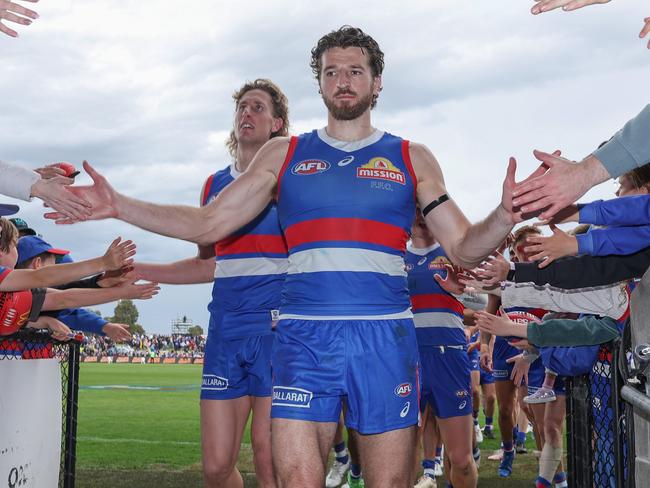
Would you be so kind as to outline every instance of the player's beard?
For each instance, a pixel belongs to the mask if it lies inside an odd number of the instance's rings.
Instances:
[[[370,108],[373,100],[373,95],[372,92],[362,98],[355,104],[349,104],[346,102],[342,105],[337,105],[335,99],[328,99],[323,93],[322,98],[329,112],[335,120],[348,121],[353,120],[359,117]],[[337,92],[334,96],[335,97],[341,94],[345,94],[347,93],[356,95],[357,94],[349,90],[342,90]]]

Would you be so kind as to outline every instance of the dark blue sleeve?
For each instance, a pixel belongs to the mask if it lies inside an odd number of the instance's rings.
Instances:
[[[71,329],[101,335],[105,335],[102,330],[107,321],[93,312],[83,309],[65,309],[58,312],[55,317],[66,325]]]
[[[578,251],[579,254],[586,254],[594,256],[623,255],[628,255],[650,246],[650,224],[630,227],[611,227],[603,229],[594,229],[584,234],[577,235]]]
[[[622,197],[610,200],[599,200],[583,205],[579,205],[579,222],[582,223],[598,225],[610,225],[629,226],[646,225],[650,224],[650,195],[635,195],[637,196]]]

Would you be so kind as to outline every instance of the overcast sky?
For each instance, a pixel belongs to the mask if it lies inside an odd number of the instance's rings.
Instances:
[[[310,50],[321,35],[346,23],[361,27],[378,41],[386,56],[383,91],[373,117],[377,127],[429,146],[441,163],[449,191],[472,221],[481,219],[497,204],[508,156],[518,157],[520,179],[535,169],[532,149],[561,150],[570,159],[581,159],[649,103],[650,53],[638,36],[644,17],[650,16],[650,4],[643,0],[619,0],[569,13],[558,11],[535,17],[528,12],[533,1],[515,0],[486,1],[450,0],[395,2],[376,1],[252,2],[144,0],[41,0],[35,7],[42,17],[27,28],[19,26],[20,38],[0,37],[0,158],[29,167],[67,160],[78,166],[87,158],[123,193],[146,200],[195,205],[205,177],[231,163],[223,143],[232,125],[232,92],[246,80],[268,76],[280,85],[289,98],[292,132],[296,134],[326,125],[326,114],[308,65]],[[76,260],[99,255],[116,234],[137,241],[140,261],[168,262],[196,254],[193,244],[156,236],[114,220],[59,227],[41,218],[42,207],[35,202],[23,205],[21,215],[54,246],[71,249]],[[148,332],[169,333],[171,320],[186,315],[206,328],[210,285],[164,286],[156,300],[137,303],[141,323]],[[610,181],[591,191],[583,200],[612,197],[616,186]],[[113,304],[100,309],[111,315]],[[87,175],[76,180],[87,184]]]

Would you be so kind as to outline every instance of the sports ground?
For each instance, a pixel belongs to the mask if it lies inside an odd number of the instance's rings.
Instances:
[[[201,376],[201,365],[141,364],[105,364],[81,363],[78,422],[77,465],[77,488],[147,487],[164,488],[181,487],[190,488],[202,486],[200,462],[199,395]],[[498,440],[485,440],[482,445],[483,458],[479,472],[479,487],[530,487],[536,475],[536,460],[531,453],[517,457],[512,477],[504,480],[496,475],[497,462],[486,459],[498,446]],[[244,436],[239,465],[242,473],[247,473],[246,486],[256,486],[253,474],[249,435],[248,430]],[[527,446],[532,449],[533,443],[530,439]]]

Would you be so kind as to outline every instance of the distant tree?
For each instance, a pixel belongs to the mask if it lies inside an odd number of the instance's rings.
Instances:
[[[141,325],[137,324],[139,313],[133,301],[129,299],[123,299],[125,300],[120,300],[114,310],[114,316],[110,318],[111,322],[126,324],[129,325],[130,332],[137,334],[145,334],[145,330]]]
[[[94,313],[99,316],[101,317],[102,315],[101,311],[100,311],[96,309],[89,309],[90,312]]]
[[[188,331],[191,336],[196,337],[202,335],[203,335],[204,332],[201,326],[196,325],[189,328]]]

